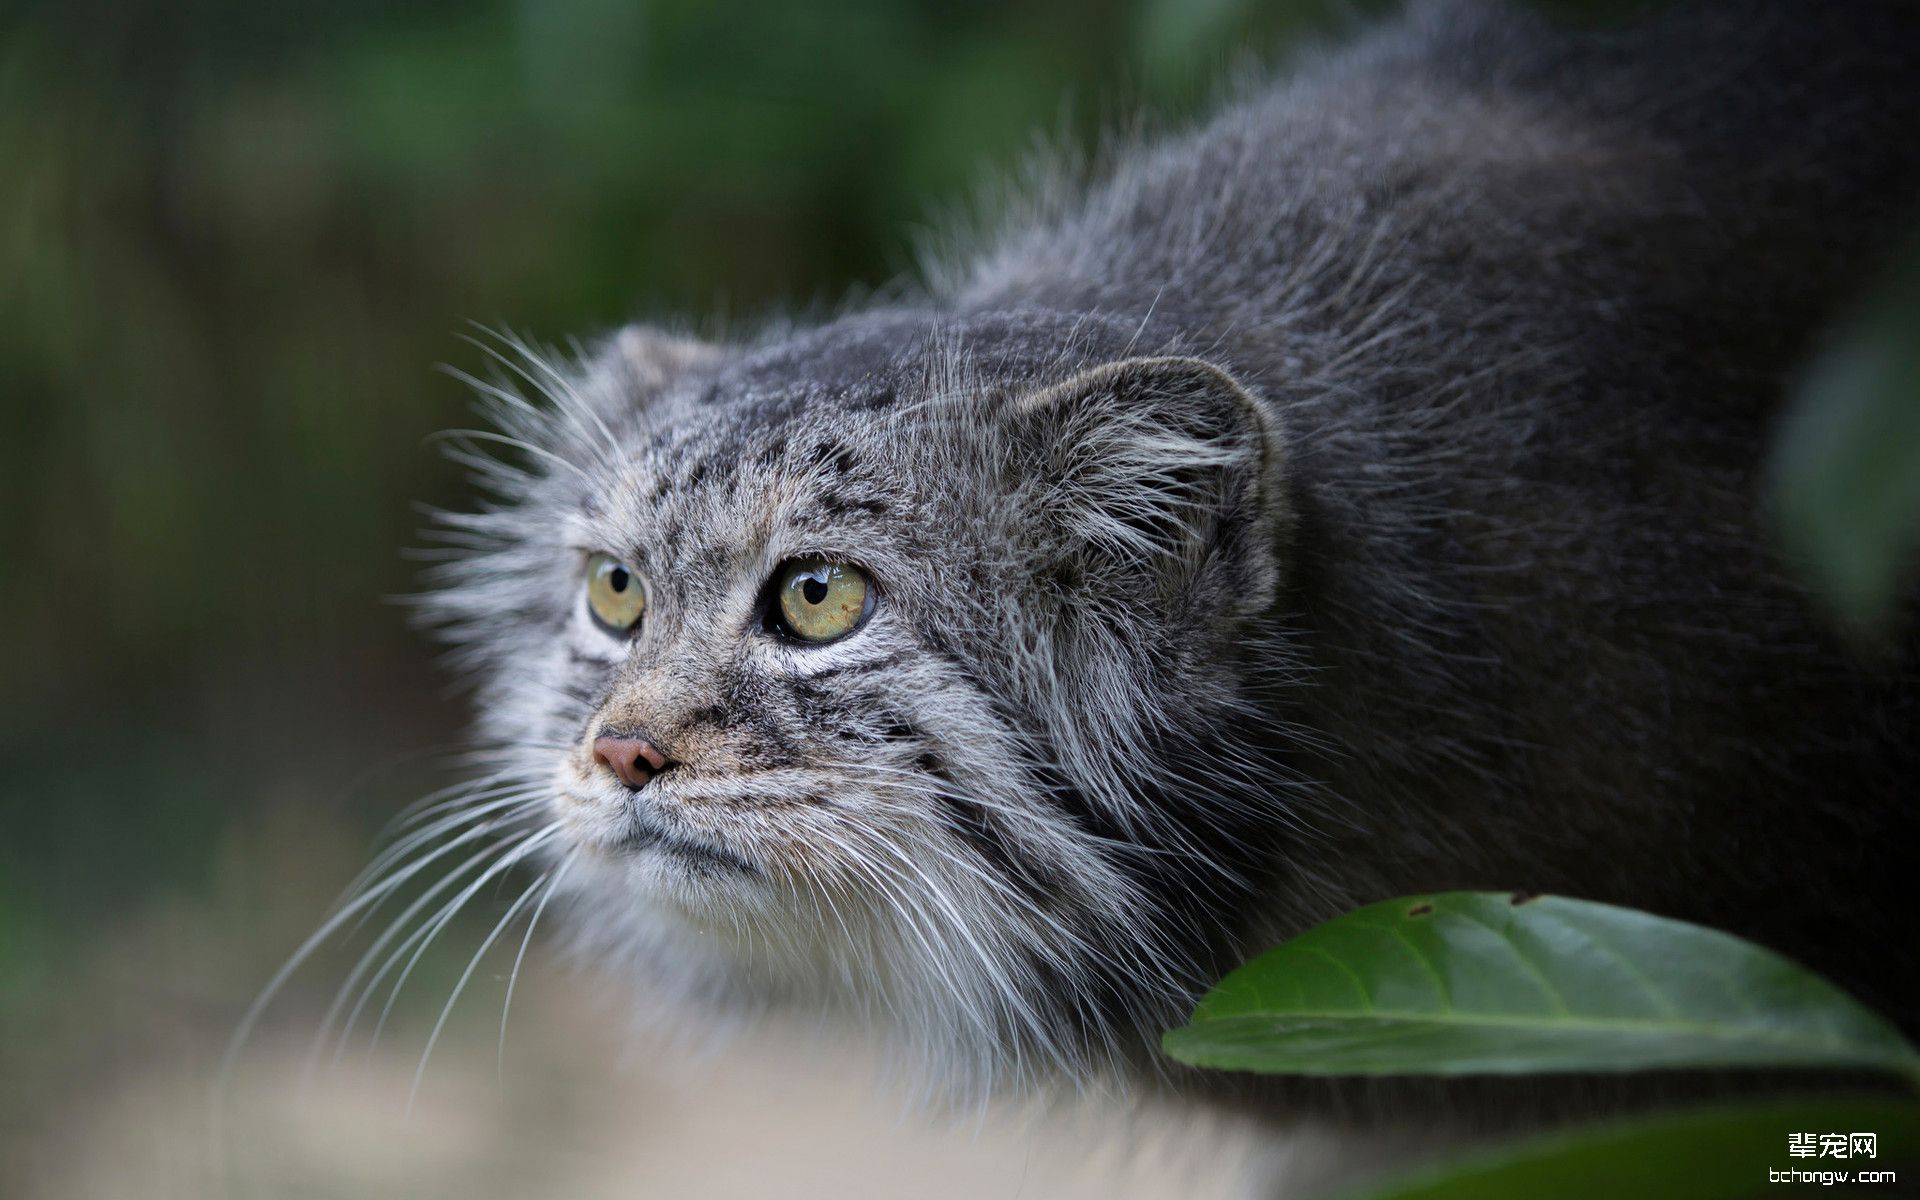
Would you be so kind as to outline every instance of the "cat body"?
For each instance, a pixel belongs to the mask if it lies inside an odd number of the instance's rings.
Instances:
[[[1043,188],[982,252],[938,269],[924,294],[732,347],[630,328],[578,364],[527,366],[551,405],[496,404],[526,463],[485,468],[503,503],[451,521],[472,552],[443,571],[429,606],[481,683],[480,734],[530,799],[509,813],[524,856],[543,864],[583,948],[696,1016],[792,1003],[875,1025],[936,1076],[961,1086],[1158,1073],[1153,1047],[1218,975],[1274,942],[1366,901],[1447,888],[1524,888],[1621,903],[1722,926],[1806,959],[1886,1006],[1912,1003],[1915,970],[1899,858],[1915,841],[1915,657],[1853,662],[1776,551],[1766,511],[1766,457],[1792,373],[1920,205],[1920,24],[1904,5],[1709,5],[1616,34],[1569,34],[1501,7],[1431,4],[1232,102],[1196,132],[1127,151],[1090,186]],[[797,637],[781,606],[832,583],[860,590],[834,638]],[[582,596],[605,578],[645,611],[621,626]]]

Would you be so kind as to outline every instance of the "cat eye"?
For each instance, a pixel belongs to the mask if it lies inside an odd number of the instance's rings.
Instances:
[[[612,635],[624,636],[639,622],[645,607],[644,590],[640,579],[627,565],[607,554],[597,553],[589,558],[587,566],[587,598],[589,613],[597,624]]]
[[[859,627],[873,607],[873,591],[865,574],[855,567],[819,559],[799,559],[783,564],[774,577],[774,604],[769,615],[779,630],[801,641],[819,644],[840,639]]]

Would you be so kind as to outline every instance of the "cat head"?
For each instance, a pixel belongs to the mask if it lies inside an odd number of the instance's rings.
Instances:
[[[653,986],[712,1002],[779,997],[880,1018],[943,1069],[976,1081],[1012,1068],[1085,1074],[1114,1052],[1116,1024],[1155,1027],[1180,1013],[1211,969],[1205,958],[1246,878],[1230,850],[1264,831],[1273,778],[1242,732],[1263,720],[1242,684],[1258,668],[1290,523],[1277,429],[1267,408],[1223,368],[1183,354],[1132,355],[1120,334],[1028,316],[935,322],[922,314],[871,314],[753,349],[730,350],[632,329],[573,364],[529,354],[520,367],[543,401],[487,389],[518,465],[474,459],[499,501],[479,514],[447,516],[462,552],[440,571],[428,607],[480,684],[480,729],[521,803],[523,845],[547,862],[592,953],[625,960]]]

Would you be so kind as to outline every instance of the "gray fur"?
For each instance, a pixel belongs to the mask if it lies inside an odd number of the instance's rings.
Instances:
[[[1785,379],[1920,196],[1916,19],[1906,5],[1713,5],[1614,36],[1564,34],[1502,7],[1441,3],[1251,91],[1192,134],[1123,150],[1099,180],[1034,196],[983,252],[935,267],[918,298],[733,347],[630,329],[577,363],[516,359],[544,404],[488,389],[518,466],[475,458],[499,504],[446,522],[463,556],[442,570],[428,608],[481,684],[479,732],[527,800],[511,816],[549,859],[584,946],[695,1013],[793,1002],[885,1026],[936,1077],[966,1085],[1127,1074],[1218,974],[1274,940],[1359,903],[1414,891],[1476,886],[1560,891],[1718,923],[1807,958],[1883,1002],[1913,997],[1896,847],[1915,847],[1913,657],[1865,668],[1846,659],[1771,548],[1761,468]],[[782,644],[759,615],[771,571],[803,554],[859,563],[879,589],[870,623],[828,647]],[[626,642],[593,627],[582,604],[583,561],[595,550],[625,558],[648,584],[647,617]],[[631,794],[591,760],[593,736],[642,731],[682,764]]]

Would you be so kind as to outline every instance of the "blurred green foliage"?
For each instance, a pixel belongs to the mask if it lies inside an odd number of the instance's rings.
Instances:
[[[1866,644],[1882,643],[1905,632],[1903,597],[1910,595],[1920,543],[1920,241],[1918,237],[1897,257],[1887,277],[1811,366],[1779,438],[1776,462],[1780,515],[1786,545],[1845,628]]]

